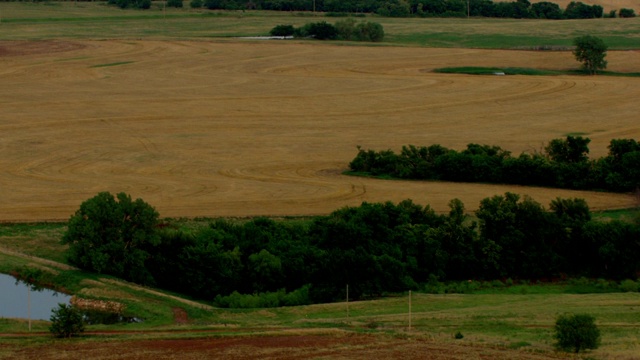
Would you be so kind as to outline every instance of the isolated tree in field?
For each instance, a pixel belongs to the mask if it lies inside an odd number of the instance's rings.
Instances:
[[[153,279],[145,264],[149,257],[150,253],[160,240],[156,228],[159,215],[155,209],[140,199],[133,201],[130,196],[124,193],[120,193],[114,196],[108,192],[103,192],[82,203],[79,210],[70,218],[67,231],[62,238],[62,244],[69,244],[68,257],[70,262],[86,270],[114,275],[132,281],[145,284],[153,283]]]
[[[607,66],[607,62],[605,59],[608,46],[599,38],[589,35],[587,35],[574,39],[575,49],[573,53],[577,61],[581,62],[583,69],[587,71],[591,74],[596,74],[598,70],[605,69]]]
[[[62,338],[68,338],[73,336],[77,336],[84,331],[84,322],[82,313],[77,309],[71,305],[68,305],[60,302],[57,309],[53,309],[50,319],[51,323],[49,330],[55,337]]]
[[[600,341],[600,332],[595,323],[595,318],[587,314],[562,314],[556,320],[554,338],[557,340],[556,347],[564,351],[571,351],[577,353],[584,350],[598,348]]]

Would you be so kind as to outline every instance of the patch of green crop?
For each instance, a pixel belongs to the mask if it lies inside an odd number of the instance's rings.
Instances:
[[[121,62],[117,62],[111,63],[101,64],[90,66],[90,68],[108,67],[115,66],[124,65],[134,63],[134,61],[123,61]]]
[[[563,71],[557,70],[548,70],[528,68],[516,68],[508,67],[504,68],[500,67],[479,67],[467,66],[465,67],[450,67],[434,69],[434,72],[438,73],[457,74],[480,75],[515,75],[538,76],[569,75],[583,75],[592,76],[586,72],[579,70],[567,70]],[[603,76],[619,76],[638,77],[640,73],[626,73],[602,71],[597,74]]]

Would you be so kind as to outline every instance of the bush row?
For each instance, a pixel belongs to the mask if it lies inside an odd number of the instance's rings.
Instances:
[[[306,11],[320,11],[325,12],[327,16],[348,16],[352,13],[362,17],[366,13],[375,13],[382,16],[393,17],[458,17],[475,16],[505,18],[573,19],[583,19],[607,17],[631,18],[636,16],[634,9],[624,8],[613,10],[604,15],[602,5],[588,5],[581,2],[570,2],[564,10],[556,3],[545,1],[532,4],[529,0],[520,0],[511,2],[484,0],[478,0],[467,3],[461,0],[383,0],[345,1],[317,0],[315,9],[313,2],[298,0],[259,0],[255,1],[233,0],[190,0],[190,8],[200,8],[204,7],[211,10],[247,10]],[[108,4],[126,8],[148,9],[151,5],[151,0],[108,0]],[[166,7],[183,8],[183,0],[167,0]]]
[[[547,210],[532,199],[509,193],[482,200],[474,220],[466,216],[463,202],[456,199],[451,201],[449,214],[438,215],[428,206],[423,207],[408,200],[398,203],[364,203],[358,207],[345,207],[330,214],[305,220],[274,221],[263,217],[245,221],[216,220],[207,227],[195,230],[173,227],[170,222],[159,227],[155,210],[140,199],[133,201],[125,194],[113,195],[102,193],[84,202],[71,220],[62,242],[69,244],[69,261],[83,269],[110,274],[143,284],[150,284],[203,299],[216,300],[220,306],[236,307],[294,305],[344,299],[348,283],[350,299],[358,299],[414,289],[442,281],[513,279],[552,279],[566,276],[614,279],[635,279],[640,269],[640,223],[593,221],[587,204],[581,199],[555,199]],[[635,284],[625,284],[630,290]]]
[[[285,37],[289,36],[300,37],[309,37],[321,40],[336,40],[334,39],[347,40],[377,42],[382,41],[384,37],[384,29],[379,23],[369,22],[362,22],[358,23],[353,18],[349,18],[336,22],[335,26],[324,21],[306,24],[298,29],[291,25],[279,25],[273,28],[270,32],[270,36],[280,36]]]
[[[220,306],[244,306],[248,303],[265,304],[296,304],[339,300],[345,297],[345,284],[349,284],[351,297],[356,299],[412,289],[419,290],[434,280],[501,279],[509,277],[519,279],[548,279],[566,276],[584,276],[614,279],[634,279],[640,267],[636,260],[640,253],[640,226],[622,222],[605,223],[592,221],[586,202],[576,199],[556,199],[548,211],[533,200],[509,194],[483,200],[477,213],[478,221],[471,221],[465,214],[461,201],[453,200],[449,215],[437,215],[428,207],[422,207],[407,201],[397,204],[369,204],[341,209],[328,216],[315,218],[306,222],[281,222],[260,218],[241,224],[218,220],[207,229],[192,234],[179,231],[164,231],[160,245],[154,249],[147,264],[159,286],[207,299],[216,298]],[[286,291],[304,289],[287,298]],[[239,294],[259,294],[254,297]]]
[[[610,142],[608,156],[593,160],[587,158],[589,138],[568,136],[564,139],[554,139],[546,147],[544,153],[521,154],[517,157],[512,156],[510,152],[495,146],[469,144],[465,150],[459,151],[452,150],[439,145],[433,145],[426,147],[404,146],[399,155],[390,150],[377,151],[358,149],[358,153],[349,165],[351,171],[379,176],[387,176],[405,179],[414,179],[471,182],[501,183],[589,190],[602,190],[618,192],[626,192],[636,190],[640,185],[640,143],[632,139],[615,139]]]

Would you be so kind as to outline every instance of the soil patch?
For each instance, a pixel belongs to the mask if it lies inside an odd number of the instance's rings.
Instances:
[[[77,42],[59,41],[0,41],[0,57],[7,56],[22,56],[38,54],[47,54],[64,52],[82,49],[86,46]]]
[[[205,359],[209,358],[242,360],[247,359],[278,359],[283,360],[314,359],[318,358],[327,359],[428,359],[436,360],[489,359],[497,360],[516,359],[530,360],[557,359],[553,354],[542,354],[516,350],[500,349],[456,343],[437,343],[430,341],[407,339],[399,339],[379,336],[347,334],[343,336],[321,335],[237,337],[225,338],[153,340],[107,342],[95,341],[69,344],[62,342],[54,343],[39,347],[31,347],[14,352],[13,359],[37,358],[41,360],[78,358],[107,359]]]
[[[177,324],[184,324],[188,323],[188,316],[185,310],[181,308],[176,307],[172,308],[172,309],[174,317],[174,322]]]

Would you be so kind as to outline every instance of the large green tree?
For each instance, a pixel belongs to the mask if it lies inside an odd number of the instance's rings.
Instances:
[[[607,61],[605,60],[606,54],[608,48],[602,39],[590,35],[586,35],[574,39],[575,50],[573,52],[576,60],[582,63],[583,68],[591,74],[596,74],[598,70],[605,69],[607,66]]]
[[[153,278],[145,266],[153,248],[158,245],[160,239],[157,233],[157,228],[159,214],[154,208],[140,199],[132,200],[130,196],[124,193],[120,193],[115,196],[108,192],[102,192],[94,197],[85,201],[70,219],[67,232],[63,235],[62,244],[69,244],[68,258],[71,263],[87,270],[114,275],[132,281],[145,284],[153,283]]]

